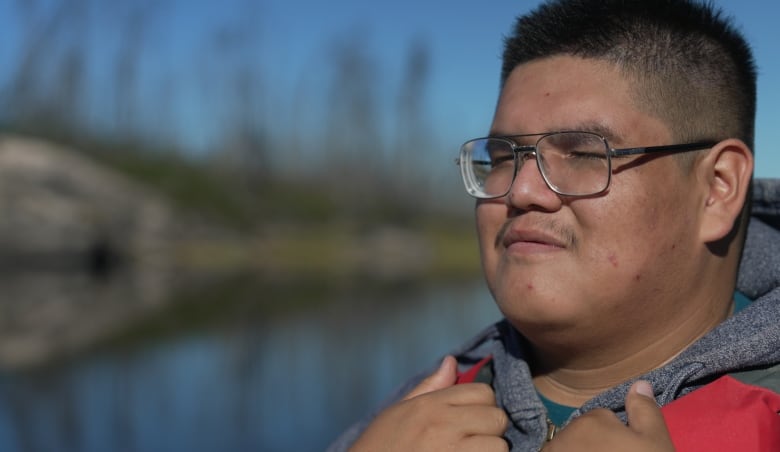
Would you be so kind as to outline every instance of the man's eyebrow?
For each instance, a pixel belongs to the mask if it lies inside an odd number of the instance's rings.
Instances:
[[[548,130],[540,131],[517,133],[519,132],[508,132],[501,130],[491,129],[487,137],[513,137],[527,135],[540,135],[552,132],[569,131],[578,131],[595,133],[607,139],[610,143],[614,142],[618,143],[621,142],[620,135],[614,129],[603,122],[597,121],[590,121],[586,122],[581,122],[559,127],[555,127]]]
[[[595,133],[601,136],[611,143],[613,142],[621,142],[621,137],[614,129],[605,123],[596,121],[597,122],[588,122],[577,124],[575,128],[569,130],[578,130],[588,132]]]

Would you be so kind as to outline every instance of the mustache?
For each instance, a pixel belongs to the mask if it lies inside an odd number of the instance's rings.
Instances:
[[[550,232],[564,243],[570,248],[576,248],[578,241],[573,229],[555,220],[547,219],[540,221],[536,221],[530,225],[532,229],[544,230]],[[502,226],[494,241],[494,247],[498,248],[503,244],[504,237],[509,230],[516,219],[508,219]]]

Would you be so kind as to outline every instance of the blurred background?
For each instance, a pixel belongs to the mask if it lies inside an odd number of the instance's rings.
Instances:
[[[461,141],[486,134],[497,94],[502,40],[515,16],[536,6],[538,1],[448,2],[396,2],[248,0],[196,1],[0,0],[0,451],[115,451],[321,450],[352,422],[366,414],[407,377],[435,365],[441,356],[499,317],[481,280],[472,223],[472,203],[463,192],[454,160]],[[723,0],[753,44],[760,67],[756,175],[780,176],[778,111],[778,4]]]

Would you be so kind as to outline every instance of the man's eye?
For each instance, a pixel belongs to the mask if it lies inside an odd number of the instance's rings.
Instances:
[[[495,168],[498,167],[504,166],[508,164],[513,164],[514,159],[513,155],[505,155],[503,156],[499,156],[491,158],[491,167]]]

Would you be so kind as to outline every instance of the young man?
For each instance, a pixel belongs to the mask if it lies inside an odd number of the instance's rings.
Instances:
[[[505,47],[501,92],[489,136],[464,143],[459,161],[467,191],[477,199],[476,218],[483,269],[488,286],[505,318],[456,352],[427,377],[413,379],[384,411],[347,431],[331,449],[374,450],[646,450],[780,450],[780,244],[780,233],[767,224],[780,225],[780,185],[770,181],[752,182],[756,76],[749,47],[732,25],[710,6],[693,1],[651,0],[555,0],[520,18]],[[755,201],[751,220],[749,199],[753,189]]]

